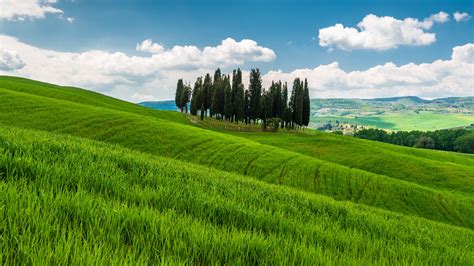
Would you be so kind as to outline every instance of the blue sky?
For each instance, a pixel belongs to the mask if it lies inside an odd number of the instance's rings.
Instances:
[[[248,70],[253,67],[259,67],[263,73],[279,70],[287,74],[299,69],[312,68],[337,62],[338,68],[348,73],[352,71],[362,71],[391,62],[398,66],[413,64],[431,63],[436,60],[450,60],[454,47],[474,43],[474,19],[468,19],[474,12],[474,1],[205,1],[96,1],[77,0],[73,1],[60,1],[48,5],[62,11],[47,13],[41,18],[22,15],[25,19],[21,22],[20,15],[0,20],[0,32],[6,36],[14,37],[21,43],[45,50],[60,52],[85,53],[95,50],[111,53],[121,52],[129,56],[143,56],[142,52],[136,50],[136,44],[147,39],[160,44],[166,49],[170,49],[174,46],[195,46],[201,49],[207,46],[218,46],[225,39],[229,37],[237,41],[248,39],[255,41],[259,46],[271,49],[276,56],[273,60],[244,60],[243,64],[229,65],[223,69],[238,67]],[[356,25],[371,13],[379,17],[387,16],[400,20],[411,18],[421,21],[441,11],[449,15],[448,21],[440,23],[436,22],[423,32],[435,34],[435,41],[422,45],[400,44],[388,49],[357,48],[348,50],[340,49],[336,45],[323,47],[319,44],[318,30],[340,24],[345,27],[358,29]],[[105,83],[103,87],[92,84],[92,88],[124,99],[133,100],[123,92],[118,93],[119,89],[111,87],[122,85],[112,84],[109,89]],[[458,23],[454,18],[453,12],[466,12],[468,16]],[[461,94],[472,94],[472,80],[468,80]],[[153,98],[170,98],[164,93],[147,93]],[[426,97],[449,96],[430,92],[417,94]],[[325,92],[319,94],[337,98],[337,95]],[[325,89],[319,87],[314,89],[315,95]],[[23,71],[24,76],[35,77],[33,74]],[[366,90],[360,97],[371,96]],[[27,0],[42,4],[43,0]],[[73,22],[68,22],[66,18],[74,18]],[[461,89],[455,87],[453,95]],[[341,93],[341,98],[351,94]],[[171,89],[165,89],[169,95]],[[401,93],[392,91],[393,95]],[[16,74],[23,74],[18,70]]]

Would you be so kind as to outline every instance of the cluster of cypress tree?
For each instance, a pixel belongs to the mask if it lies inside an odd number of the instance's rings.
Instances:
[[[177,89],[175,95],[175,103],[176,105],[180,110],[182,113],[184,107],[186,114],[188,111],[188,105],[190,98],[191,91],[191,87],[189,85],[185,84],[184,83],[182,79],[179,79],[177,85]]]
[[[303,82],[299,77],[294,80],[290,98],[288,100],[288,88],[287,83],[277,82],[272,82],[271,86],[267,90],[263,88],[261,76],[259,69],[252,69],[250,73],[250,81],[248,89],[245,89],[242,80],[242,73],[240,69],[232,71],[232,78],[228,75],[222,74],[220,69],[217,69],[214,74],[213,79],[209,73],[204,78],[198,77],[192,90],[190,85],[185,85],[182,79],[178,80],[175,99],[176,105],[183,113],[183,107],[186,114],[189,101],[190,103],[190,113],[196,116],[200,116],[201,120],[208,116],[218,119],[237,123],[242,122],[246,124],[257,124],[261,122],[265,127],[270,118],[273,122],[278,121],[282,127],[291,128],[297,128],[309,125],[310,115],[310,102],[308,84],[306,78]]]

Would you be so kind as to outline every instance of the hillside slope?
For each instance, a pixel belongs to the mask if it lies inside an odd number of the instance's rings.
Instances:
[[[165,120],[156,117],[83,104],[60,99],[65,97],[43,97],[38,94],[31,94],[10,89],[0,89],[0,123],[16,126],[69,134],[119,144],[126,147],[156,155],[170,157],[240,174],[251,176],[272,183],[281,184],[308,191],[328,195],[338,200],[346,200],[453,224],[474,228],[474,219],[473,200],[471,196],[445,192],[437,188],[428,188],[416,184],[339,165],[296,153],[244,139]],[[454,184],[458,191],[463,191],[464,184]]]
[[[312,131],[301,133],[290,132],[283,130],[279,134],[265,133],[255,133],[251,134],[234,132],[228,133],[244,138],[307,155],[323,160],[363,170],[370,172],[416,183],[425,186],[457,193],[461,192],[469,196],[474,196],[474,157],[467,155],[465,156],[449,152],[435,151],[428,151],[414,148],[396,147],[373,141],[361,140],[343,136]]]
[[[0,76],[0,87],[6,89],[19,92],[23,92],[34,95],[73,102],[92,106],[101,107],[148,116],[165,119],[179,123],[187,123],[186,117],[177,112],[171,111],[163,111],[157,112],[139,105],[124,101],[88,90],[73,87],[61,86],[18,77]]]
[[[313,264],[317,262],[333,264],[404,264],[469,265],[474,262],[474,234],[472,230],[402,215],[354,204],[338,202],[326,197],[261,182],[240,176],[170,159],[150,156],[112,145],[79,138],[2,126],[0,132],[0,207],[0,260],[6,264],[178,264]]]

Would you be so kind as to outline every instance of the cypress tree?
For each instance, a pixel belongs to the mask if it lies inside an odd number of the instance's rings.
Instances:
[[[292,110],[292,116],[291,127],[295,129],[295,125],[301,126],[302,125],[303,103],[303,84],[300,80],[299,78],[296,78],[293,83],[293,87],[291,96],[290,101],[290,106]]]
[[[250,78],[249,90],[250,96],[250,119],[254,121],[254,125],[259,117],[260,111],[261,96],[262,86],[262,82],[260,73],[259,69],[251,69]]]
[[[270,94],[273,99],[272,102],[272,117],[279,117],[281,118],[283,112],[282,107],[282,99],[281,101],[282,95],[282,86],[281,81],[277,82],[276,83],[272,81],[272,85],[270,87]]]
[[[245,115],[245,97],[244,86],[241,82],[237,87],[234,102],[234,111],[235,121],[237,122],[242,121]]]
[[[292,109],[290,107],[286,107],[286,108],[284,112],[284,118],[283,118],[285,125],[285,127],[289,129],[289,128],[293,126],[292,123]]]
[[[287,118],[288,106],[288,93],[287,84],[286,81],[282,88],[281,107],[281,112],[280,117],[282,120],[282,125],[281,127],[287,126],[288,121],[289,122]],[[291,120],[291,114],[289,119]],[[291,113],[291,111],[289,112]]]
[[[293,84],[293,90],[292,88],[289,104],[289,108],[291,111],[291,115],[290,128],[293,129],[294,129],[295,125],[296,117],[295,109],[296,111],[296,95],[295,82],[298,80],[295,80]]]
[[[190,86],[186,85],[184,85],[181,95],[180,100],[181,107],[184,107],[185,109],[185,113],[188,113],[188,105],[190,98],[191,89]]]
[[[196,87],[192,92],[190,108],[190,111],[191,115],[196,115],[197,113],[197,96],[198,90],[197,92]]]
[[[232,95],[232,91],[230,82],[230,78],[229,76],[225,76],[223,82],[224,103],[223,114],[225,117],[225,119],[230,121],[233,115],[233,108]]]
[[[250,98],[250,94],[249,90],[245,90],[244,95],[244,112],[245,124],[251,123],[250,122],[251,111]]]
[[[302,126],[303,118],[303,83],[298,77],[298,82],[296,82],[296,91],[295,98],[296,96],[295,107],[295,122],[298,126]]]
[[[310,101],[308,85],[307,79],[305,79],[304,83],[303,102],[303,117],[302,121],[304,126],[308,126],[309,125],[310,117]]]
[[[222,117],[223,111],[223,103],[224,97],[222,85],[223,85],[222,79],[222,75],[220,69],[218,68],[215,72],[214,77],[213,88],[213,92],[211,106],[211,113],[216,116],[219,115]]]
[[[203,106],[202,111],[203,109],[206,113],[211,106],[212,94],[212,80],[210,74],[206,74],[203,84],[203,98],[204,96]],[[203,117],[200,118],[203,119]]]
[[[202,77],[199,77],[196,81],[194,85],[194,87],[191,100],[191,114],[196,116],[198,111],[202,105]]]
[[[178,109],[179,107],[180,109],[180,111],[183,112],[183,106],[181,104],[181,100],[184,87],[183,80],[184,79],[179,79],[177,83],[177,87],[175,95],[175,103]]]
[[[237,110],[239,107],[237,106],[238,100],[236,99],[239,88],[239,87],[242,83],[242,73],[239,67],[237,70],[233,70],[232,83],[232,104],[233,108],[232,112],[232,116],[231,120],[233,121],[233,120],[236,115]]]
[[[272,117],[273,107],[273,96],[271,92],[264,89],[262,94],[261,101],[261,105],[260,103],[261,109],[261,114],[260,116],[262,120],[264,128],[267,124],[267,119],[271,118]]]

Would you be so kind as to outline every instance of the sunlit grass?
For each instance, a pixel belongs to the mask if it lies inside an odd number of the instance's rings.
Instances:
[[[244,177],[165,158],[157,158],[118,147],[76,138],[2,127],[0,131],[0,230],[2,234],[0,241],[0,258],[4,263],[67,264],[100,263],[184,263],[211,264],[215,263],[250,264],[264,263],[277,264],[351,263],[370,264],[403,263],[468,264],[474,262],[474,234],[471,230],[348,203],[337,202],[329,198],[274,185],[270,185]]]
[[[419,150],[312,131],[267,133],[225,131],[218,125],[210,130],[207,125],[189,122],[189,118],[176,112],[156,111],[83,90],[62,87],[21,79],[0,77],[0,234],[0,260],[4,264],[159,264],[318,264],[473,264],[474,258],[473,157],[454,153]]]

